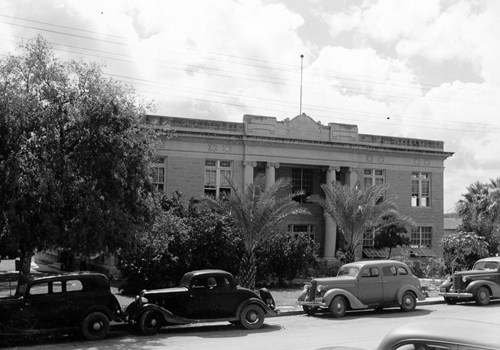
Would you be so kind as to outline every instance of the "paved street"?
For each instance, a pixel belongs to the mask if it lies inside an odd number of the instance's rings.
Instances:
[[[340,345],[373,349],[388,331],[400,324],[420,318],[466,318],[498,323],[498,315],[500,311],[500,301],[485,307],[479,307],[474,304],[451,305],[439,304],[419,306],[415,312],[403,313],[396,309],[391,309],[380,312],[369,311],[349,313],[347,317],[340,319],[333,319],[326,315],[314,317],[302,315],[269,318],[262,329],[255,331],[241,330],[226,323],[165,329],[158,336],[148,337],[128,334],[125,329],[118,327],[104,341],[88,342],[77,339],[54,339],[38,340],[29,345],[19,344],[18,349],[88,349],[110,349],[114,350],[131,349],[160,349],[177,350],[194,349],[215,350],[236,349],[240,350],[255,349],[291,350],[317,349],[328,346]]]

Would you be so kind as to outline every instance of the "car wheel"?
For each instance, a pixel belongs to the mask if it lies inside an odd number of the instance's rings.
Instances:
[[[158,333],[161,327],[161,315],[157,312],[153,310],[147,310],[140,316],[139,323],[139,328],[140,332],[144,335],[154,335]]]
[[[82,323],[81,330],[83,336],[88,340],[99,340],[105,338],[109,332],[110,324],[108,317],[104,313],[100,312],[92,312],[85,317]]]
[[[246,329],[257,329],[261,327],[264,321],[264,311],[260,306],[252,304],[245,307],[241,313],[240,320],[242,326]]]
[[[346,299],[342,296],[338,295],[339,296],[335,296],[330,304],[330,311],[333,316],[333,317],[338,318],[345,316],[347,309],[347,303]]]
[[[416,306],[416,299],[415,295],[411,292],[405,292],[402,297],[401,310],[405,312],[414,310]]]
[[[452,305],[456,304],[456,300],[454,298],[446,297],[444,299],[446,304],[451,305]]]
[[[306,306],[308,305],[303,305],[302,307],[304,312],[309,316],[314,316],[316,314],[317,310],[317,308],[316,307]]]
[[[475,298],[477,304],[482,306],[487,305],[489,304],[490,300],[490,293],[487,287],[480,287],[477,292]]]

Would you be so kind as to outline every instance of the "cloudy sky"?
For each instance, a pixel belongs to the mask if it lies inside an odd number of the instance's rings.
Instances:
[[[303,54],[302,111],[317,121],[357,124],[360,133],[440,140],[445,141],[445,150],[456,153],[445,164],[445,211],[451,210],[471,183],[500,177],[500,41],[500,1],[496,0],[254,0],[140,0],[135,1],[53,0],[1,0],[0,5],[0,57],[13,52],[18,42],[42,34],[51,44],[58,55],[65,59],[79,57],[104,64],[105,75],[135,86],[137,93],[155,102],[157,114],[182,117],[224,120],[241,122],[244,114],[272,115],[280,120],[298,115],[300,111],[300,67]]]

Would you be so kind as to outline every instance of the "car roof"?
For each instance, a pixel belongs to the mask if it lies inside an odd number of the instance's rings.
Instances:
[[[393,346],[399,343],[412,340],[417,341],[427,341],[431,343],[443,343],[460,344],[463,346],[479,346],[485,349],[498,349],[500,342],[500,332],[498,332],[500,325],[486,322],[458,319],[426,318],[399,326],[388,333],[377,348],[380,350],[388,350],[393,348]]]
[[[223,270],[217,269],[204,269],[200,270],[196,270],[192,271],[186,273],[186,275],[191,275],[189,276],[193,277],[201,275],[209,275],[207,274],[214,275],[232,275],[228,272]]]
[[[405,266],[407,265],[402,262],[397,260],[360,260],[362,261],[358,261],[346,264],[343,266],[359,266],[357,267],[366,266],[370,266],[374,265],[378,266],[383,265],[401,265]]]
[[[483,258],[478,260],[477,262],[482,261],[491,261],[500,262],[500,257],[486,257],[488,258]]]
[[[30,281],[33,282],[51,281],[56,280],[67,280],[77,278],[91,278],[103,280],[107,280],[107,276],[100,273],[84,271],[85,272],[79,272],[61,273],[56,275],[36,276],[31,275]]]

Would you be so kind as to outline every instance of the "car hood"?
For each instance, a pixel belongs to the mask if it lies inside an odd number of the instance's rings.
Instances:
[[[488,275],[495,274],[498,272],[491,270],[470,270],[468,271],[463,271],[455,272],[455,275],[458,276],[462,276],[481,275]]]

